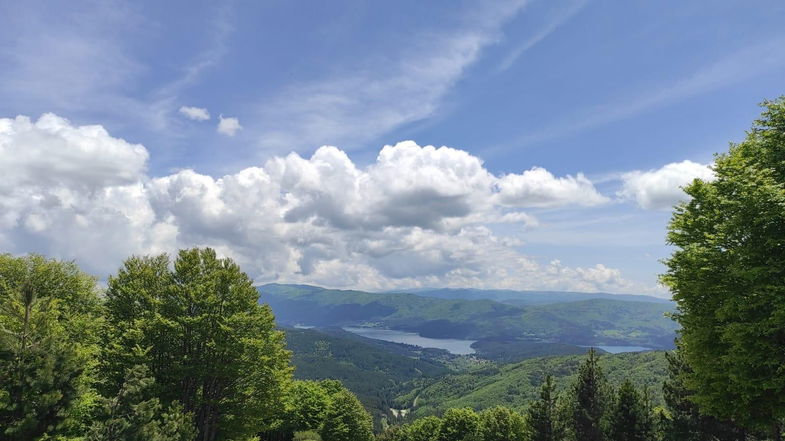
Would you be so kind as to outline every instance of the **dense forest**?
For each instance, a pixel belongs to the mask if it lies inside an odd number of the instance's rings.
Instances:
[[[679,329],[676,350],[612,356],[589,350],[587,354],[513,360],[483,360],[470,367],[449,367],[456,361],[437,351],[379,350],[380,346],[336,334],[331,338],[314,337],[306,330],[282,330],[276,325],[271,306],[238,264],[208,248],[183,249],[173,258],[165,254],[128,257],[103,286],[73,263],[36,255],[0,257],[0,440],[99,440],[212,441],[216,440],[437,441],[578,440],[582,441],[781,440],[785,406],[785,98],[763,104],[763,113],[742,142],[715,158],[713,181],[696,180],[684,189],[692,198],[675,208],[666,240],[674,247],[661,280],[671,289],[677,307],[671,315]],[[379,296],[358,305],[376,310],[372,316],[389,324],[407,325],[415,317],[432,320],[437,309],[446,308],[466,326],[458,329],[467,336],[494,340],[515,332],[558,338],[560,334],[545,318],[566,319],[573,313],[554,305],[513,305],[485,300]],[[294,294],[316,304],[313,318],[330,318],[330,298],[315,292]],[[399,418],[374,425],[374,398],[400,409]],[[603,314],[615,308],[613,300],[593,299],[583,309]],[[650,303],[638,311],[662,313],[667,304]],[[641,341],[656,342],[661,327],[652,325],[652,334],[641,336]],[[388,302],[402,302],[392,313]],[[590,329],[577,321],[575,331]],[[373,294],[349,292],[357,298]]]

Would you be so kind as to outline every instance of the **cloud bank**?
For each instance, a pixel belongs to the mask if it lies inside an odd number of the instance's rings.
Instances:
[[[144,147],[112,136],[100,126],[77,126],[49,113],[34,122],[24,116],[0,120],[0,172],[6,177],[0,185],[0,248],[13,253],[37,252],[76,260],[101,278],[116,270],[122,259],[131,254],[170,252],[188,246],[210,246],[238,261],[257,282],[295,282],[366,289],[388,289],[424,286],[631,291],[637,288],[616,270],[600,264],[586,268],[567,268],[559,262],[541,263],[521,253],[521,232],[536,225],[536,218],[521,209],[606,202],[586,177],[557,177],[538,167],[518,175],[495,176],[486,169],[480,159],[464,151],[446,147],[420,146],[410,141],[383,147],[374,163],[361,169],[338,147],[322,146],[308,159],[292,153],[217,179],[189,169],[158,178],[146,175],[147,152]],[[514,233],[498,234],[496,226],[512,223]]]
[[[711,180],[715,177],[710,165],[705,165],[686,160],[681,162],[668,164],[656,170],[642,171],[636,171],[625,173],[622,177],[623,186],[618,195],[625,199],[635,201],[641,208],[656,210],[670,210],[675,205],[689,197],[681,189],[695,179]]]

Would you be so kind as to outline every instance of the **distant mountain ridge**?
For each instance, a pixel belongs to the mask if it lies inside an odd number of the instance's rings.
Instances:
[[[542,305],[575,301],[594,299],[632,301],[673,304],[672,300],[658,297],[636,294],[617,294],[598,292],[545,291],[525,290],[507,290],[460,288],[422,288],[416,289],[386,291],[385,293],[406,293],[429,297],[448,299],[478,300],[485,299],[521,306],[526,305]]]
[[[588,298],[581,296],[578,300],[542,304],[516,305],[489,299],[448,299],[409,293],[374,293],[352,290],[336,290],[307,285],[268,284],[258,288],[261,294],[260,301],[270,304],[279,323],[292,325],[299,324],[319,326],[373,326],[415,332],[427,337],[467,339],[485,341],[492,339],[497,344],[507,342],[511,347],[520,345],[520,341],[534,341],[575,345],[625,345],[667,349],[672,347],[677,325],[665,315],[675,309],[671,302],[631,301],[629,297],[615,298]]]

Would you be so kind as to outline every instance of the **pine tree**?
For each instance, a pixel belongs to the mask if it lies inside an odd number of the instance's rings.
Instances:
[[[654,423],[652,410],[646,394],[641,394],[629,381],[625,381],[620,387],[610,417],[609,431],[611,441],[654,441]]]
[[[529,428],[528,441],[556,441],[556,408],[557,398],[552,376],[548,374],[540,389],[540,397],[538,401],[533,402],[527,410],[527,423]]]
[[[345,389],[342,389],[331,396],[330,404],[325,415],[325,420],[320,432],[322,439],[332,441],[374,441],[371,417],[354,394]]]
[[[572,406],[569,425],[577,440],[584,441],[603,441],[605,437],[606,415],[609,405],[609,387],[602,371],[598,364],[598,357],[596,351],[592,348],[589,352],[587,357],[579,369],[578,378],[572,389]]]
[[[79,435],[87,425],[95,372],[93,360],[98,348],[96,330],[100,323],[98,298],[94,279],[81,272],[74,263],[47,259],[34,255],[19,257],[0,255],[0,440],[34,440],[44,435],[51,436]]]
[[[87,437],[87,441],[192,441],[196,435],[191,420],[192,416],[184,413],[181,406],[175,402],[165,409],[159,399],[150,396],[154,380],[145,366],[140,365],[128,370],[123,386],[115,397],[102,399],[96,422]]]

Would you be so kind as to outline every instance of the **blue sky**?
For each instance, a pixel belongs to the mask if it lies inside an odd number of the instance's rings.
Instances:
[[[656,285],[670,205],[683,197],[677,187],[695,177],[710,179],[711,156],[741,138],[759,112],[758,102],[785,92],[785,3],[778,1],[519,1],[283,2],[7,2],[0,5],[0,135],[1,170],[10,177],[0,188],[0,248],[13,253],[37,252],[74,259],[101,278],[115,270],[123,256],[210,245],[238,260],[257,281],[304,282],[343,287],[386,289],[434,285],[666,293]]]

